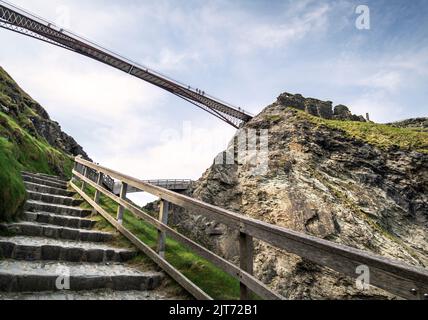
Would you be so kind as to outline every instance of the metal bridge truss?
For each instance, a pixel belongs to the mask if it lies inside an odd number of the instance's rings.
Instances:
[[[0,27],[37,39],[83,55],[113,67],[152,84],[165,90],[193,104],[236,128],[252,119],[252,115],[244,110],[230,105],[201,91],[171,79],[157,72],[125,58],[71,32],[57,27],[53,24],[26,11],[4,1],[0,1]]]

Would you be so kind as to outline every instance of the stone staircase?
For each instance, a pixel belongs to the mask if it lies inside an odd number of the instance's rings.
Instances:
[[[114,247],[108,243],[114,239],[114,234],[93,230],[96,222],[90,219],[91,211],[78,207],[83,201],[73,198],[74,193],[67,190],[67,182],[59,177],[23,172],[22,175],[28,194],[23,221],[0,225],[0,229],[5,236],[0,236],[0,299],[147,299],[162,299],[162,293],[155,292],[162,282],[164,274],[154,271],[142,271],[125,264],[138,254],[133,250]],[[64,283],[69,283],[69,290],[64,290]]]

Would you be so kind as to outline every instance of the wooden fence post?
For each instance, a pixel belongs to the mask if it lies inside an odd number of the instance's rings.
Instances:
[[[83,171],[83,175],[86,179],[87,175],[87,168],[85,165]],[[86,187],[86,182],[84,181],[82,181],[82,185],[81,190],[84,191]]]
[[[161,199],[160,202],[159,221],[167,225],[168,223],[169,203],[168,201]],[[160,256],[164,258],[165,257],[166,241],[166,233],[163,231],[158,230],[158,240],[157,251]]]
[[[123,222],[123,216],[124,210],[125,208],[119,204],[118,206],[117,215],[117,220],[121,225]],[[122,182],[122,184],[120,192],[120,198],[123,200],[125,200],[128,186],[125,182]]]
[[[103,179],[104,174],[102,172],[98,172],[97,185],[101,186]],[[97,204],[99,204],[100,196],[100,191],[96,189],[94,197],[94,202]],[[94,208],[92,212],[94,214],[96,214],[97,211]]]
[[[77,168],[78,168],[78,164],[75,160],[73,167],[73,171],[78,171]],[[76,180],[76,176],[73,174],[72,173],[71,182],[77,181]]]
[[[240,268],[253,276],[253,238],[250,236],[240,231],[239,239],[240,247]],[[240,285],[240,300],[250,300],[251,296],[250,295],[251,291],[247,287],[246,285],[241,282]]]

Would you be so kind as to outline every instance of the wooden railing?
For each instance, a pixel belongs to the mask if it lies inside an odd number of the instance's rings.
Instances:
[[[367,252],[321,239],[247,217],[153,185],[107,168],[100,166],[77,157],[76,164],[96,171],[98,175],[97,183],[73,169],[73,176],[79,179],[96,190],[94,200],[72,182],[72,187],[99,213],[105,218],[138,248],[148,256],[183,287],[197,299],[212,299],[205,292],[194,284],[164,258],[166,236],[173,238],[239,280],[241,285],[241,299],[248,299],[251,291],[264,299],[284,299],[281,295],[273,291],[258,279],[253,276],[253,237],[322,266],[326,267],[356,279],[361,275],[357,273],[358,268],[366,265],[370,273],[370,285],[376,286],[405,299],[428,299],[428,270],[423,268],[411,266],[398,261],[389,259]],[[240,263],[239,267],[214,253],[168,226],[169,203],[204,216],[226,225],[231,228],[239,231]],[[156,251],[144,243],[122,225],[124,209],[155,227],[158,231],[158,243]],[[130,202],[126,200],[126,193],[128,185],[158,197],[160,201],[160,208],[159,219],[154,218]],[[113,200],[119,205],[116,220],[99,205],[99,198],[101,193]],[[101,185],[104,174],[122,182],[121,196],[116,196]]]

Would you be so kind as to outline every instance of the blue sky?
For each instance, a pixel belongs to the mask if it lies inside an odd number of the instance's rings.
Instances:
[[[121,54],[236,105],[257,113],[274,101],[279,94],[285,91],[348,105],[354,113],[363,114],[369,112],[373,121],[384,122],[427,115],[428,89],[428,0],[400,1],[396,0],[374,1],[333,0],[329,1],[300,0],[263,1],[152,1],[14,0],[13,3],[60,24]],[[95,161],[143,178],[198,178],[233,135],[234,129],[191,105],[150,85],[91,60],[22,36],[0,30],[2,45],[0,63],[21,85],[24,89],[44,106],[55,120],[85,148]],[[359,30],[354,26],[358,16],[355,12],[357,5],[367,5],[370,9],[371,30]]]

